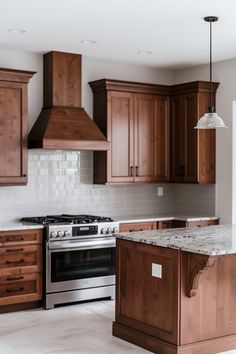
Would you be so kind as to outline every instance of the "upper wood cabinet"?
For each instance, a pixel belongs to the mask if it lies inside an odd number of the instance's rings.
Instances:
[[[27,137],[28,133],[27,128],[28,113],[27,92],[27,85],[34,72],[6,69],[0,68],[0,184],[12,185],[23,184],[27,184]]]
[[[190,83],[172,86],[171,105],[171,181],[176,182],[207,183],[215,183],[215,130],[198,130],[194,129],[198,120],[203,114],[207,112],[210,101],[210,83],[198,81]],[[213,95],[215,101],[215,94],[219,83],[213,83]]]
[[[169,176],[169,99],[167,86],[143,84],[110,80],[103,80],[90,82],[94,95],[94,120],[107,138],[111,143],[111,149],[107,152],[94,152],[94,183],[100,183],[156,182],[157,181],[164,182],[168,180]]]

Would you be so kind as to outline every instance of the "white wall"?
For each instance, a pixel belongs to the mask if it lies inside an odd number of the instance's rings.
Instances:
[[[222,223],[232,223],[232,112],[233,102],[236,98],[236,78],[235,74],[236,70],[236,59],[229,60],[215,63],[213,67],[213,81],[220,82],[216,98],[217,113],[223,118],[228,128],[228,129],[217,130],[216,139],[216,215],[220,215]],[[204,80],[209,81],[209,64],[175,72],[174,77],[174,83],[178,83],[197,80]]]

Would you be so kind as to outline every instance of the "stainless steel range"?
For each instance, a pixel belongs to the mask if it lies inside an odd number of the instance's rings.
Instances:
[[[59,215],[36,218],[34,222],[44,224],[45,228],[45,295],[44,308],[51,309],[57,304],[107,297],[114,298],[115,294],[115,239],[114,234],[118,232],[119,224],[109,218],[87,215]],[[27,222],[33,222],[32,218],[23,218],[22,221]]]

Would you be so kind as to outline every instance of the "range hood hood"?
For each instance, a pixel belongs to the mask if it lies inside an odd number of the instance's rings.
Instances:
[[[43,59],[44,69],[44,106],[39,116],[29,134],[28,141],[29,148],[59,149],[62,150],[109,150],[110,145],[103,134],[81,106],[81,55],[61,52],[52,51],[44,55]]]

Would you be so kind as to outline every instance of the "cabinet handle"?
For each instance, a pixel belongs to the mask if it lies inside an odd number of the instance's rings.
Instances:
[[[198,223],[197,227],[201,227],[203,225],[199,224]]]
[[[9,277],[5,280],[10,281],[19,280],[24,279],[24,276],[20,276],[18,277]]]
[[[7,249],[6,252],[15,252],[22,251],[25,249],[23,248],[19,248],[17,249]]]
[[[8,237],[6,240],[9,242],[20,241],[24,241],[24,238],[23,237],[15,236],[11,236],[13,237]]]
[[[24,262],[24,259],[22,259],[18,261],[6,261],[6,264],[16,264]]]
[[[133,177],[133,165],[132,167],[131,165],[130,170],[131,177]]]
[[[20,292],[24,290],[24,288],[22,287],[15,289],[7,289],[6,291],[7,293]]]
[[[136,178],[138,175],[138,166],[135,167],[136,171]]]
[[[25,174],[23,174],[22,177],[27,177],[27,175]]]
[[[129,232],[131,232],[136,231],[134,229],[130,229]]]

